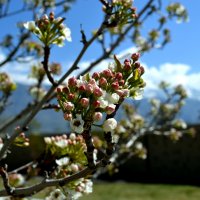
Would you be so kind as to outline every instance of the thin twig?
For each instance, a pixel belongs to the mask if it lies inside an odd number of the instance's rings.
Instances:
[[[33,195],[38,192],[44,189],[45,188],[53,186],[62,186],[67,184],[71,182],[72,181],[85,177],[88,175],[92,174],[95,171],[87,167],[81,171],[68,177],[63,178],[59,179],[45,179],[39,183],[32,186],[20,188],[13,188],[12,195],[14,197],[24,197]],[[0,196],[7,196],[10,194],[5,190],[1,190],[0,192]],[[96,168],[98,168],[102,166],[102,164],[100,161],[96,166]]]
[[[71,67],[59,80],[57,85],[60,85],[73,71],[77,69],[77,66],[84,54],[88,48],[102,32],[105,27],[104,22],[103,22],[98,30],[92,37],[83,47],[75,61]],[[30,114],[21,126],[19,131],[23,132],[23,131],[27,130],[27,127],[32,120],[42,107],[44,103],[48,100],[54,91],[56,87],[55,85],[52,85],[48,92],[47,93],[43,98],[34,108]],[[0,152],[0,160],[2,159],[8,148],[12,143],[14,140],[18,135],[18,134],[16,131],[10,138],[10,139],[5,141],[3,146]],[[108,18],[105,18],[105,22],[107,19]]]
[[[44,70],[45,70],[48,80],[52,83],[52,85],[56,87],[57,86],[57,82],[56,84],[52,76],[51,77],[51,73],[50,73],[48,64],[49,60],[50,52],[50,48],[49,46],[45,46],[44,49],[44,61],[42,62]]]
[[[6,60],[4,60],[0,63],[0,67],[1,67],[7,63],[7,62],[11,61],[14,56],[20,48],[24,41],[29,37],[29,33],[25,34],[23,34],[20,39],[18,43],[15,48],[11,51],[5,59]]]
[[[93,62],[83,71],[79,74],[78,73],[78,77],[79,77],[84,74],[88,72],[92,69],[98,64],[102,61],[108,58],[109,58],[109,57],[112,53],[119,45],[123,40],[125,36],[126,35],[127,35],[134,26],[134,24],[137,24],[142,16],[149,7],[153,2],[155,0],[149,0],[149,1],[138,14],[138,16],[135,22],[134,22],[127,27],[123,33],[121,33],[114,43],[113,43],[108,51],[104,52],[102,56],[100,56],[97,60]]]
[[[14,117],[11,118],[3,124],[0,128],[0,133],[4,132],[8,127],[19,120],[25,115],[26,115],[33,109],[36,104],[31,104],[29,103],[21,112]]]

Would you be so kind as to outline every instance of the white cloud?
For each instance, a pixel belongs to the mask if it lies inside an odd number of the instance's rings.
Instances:
[[[197,94],[200,93],[200,87],[199,89],[200,81],[200,73],[192,73],[191,71],[191,67],[188,65],[177,63],[179,64],[169,63],[164,63],[157,68],[155,67],[149,67],[145,64],[144,63],[145,69],[144,80],[146,81],[147,85],[145,89],[145,93],[144,94],[149,97],[150,96],[155,95],[156,89],[157,91],[157,86],[161,81],[165,81],[171,85],[171,86],[175,86],[179,84],[183,85],[183,86],[186,90],[189,96],[193,98],[200,99],[200,95]]]
[[[152,66],[148,66],[148,64],[142,63],[145,69],[144,79],[147,84],[146,88],[144,90],[144,97],[150,97],[155,96],[158,92],[158,85],[161,81],[165,81],[169,83],[173,86],[180,84],[184,86],[187,91],[189,96],[196,99],[200,99],[200,73],[195,73],[191,71],[191,66],[179,63],[164,63],[158,67]],[[26,63],[19,63],[15,62],[7,64],[4,67],[0,68],[0,72],[4,71],[10,74],[10,75],[14,81],[25,84],[31,84],[35,83],[33,79],[27,77],[30,72],[30,67],[34,63],[33,61]],[[133,47],[119,53],[117,55],[118,58],[123,60],[125,58],[129,56],[134,52],[136,52],[136,48]],[[78,74],[89,66],[92,61],[84,61],[79,64],[80,69],[73,72],[72,75],[76,76]],[[91,71],[100,71],[107,68],[109,62],[112,62],[112,59],[107,61],[103,61]],[[0,61],[4,59],[5,55],[0,52]],[[62,66],[71,66],[72,63],[67,62]],[[45,80],[45,83],[49,85],[48,80]]]

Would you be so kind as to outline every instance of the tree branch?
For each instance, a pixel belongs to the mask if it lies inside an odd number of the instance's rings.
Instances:
[[[56,87],[57,86],[57,82],[56,84],[52,76],[51,75],[50,71],[49,70],[48,65],[50,53],[50,47],[49,46],[45,46],[44,49],[44,61],[42,62],[44,70],[45,70],[47,76],[49,81],[50,81],[52,85]]]
[[[12,60],[12,59],[19,49],[24,41],[29,37],[29,33],[25,33],[27,34],[23,34],[20,39],[17,45],[8,55],[5,60],[0,63],[0,67],[1,67],[8,62]]]
[[[104,22],[103,22],[98,30],[87,43],[85,43],[82,49],[77,57],[75,61],[71,67],[59,80],[57,85],[60,85],[73,71],[77,69],[77,66],[84,54],[88,48],[102,32],[105,27]],[[38,112],[42,107],[44,103],[48,100],[51,95],[55,90],[56,86],[54,85],[52,85],[52,86],[47,93],[39,103],[37,104],[36,105],[30,114],[21,126],[20,129],[21,133],[22,132],[27,129],[27,127],[32,120]],[[3,146],[0,152],[0,160],[2,159],[8,148],[12,143],[14,140],[18,135],[19,134],[15,132],[10,138],[10,139],[5,141]],[[107,19],[107,16],[106,16],[104,21],[108,20]]]

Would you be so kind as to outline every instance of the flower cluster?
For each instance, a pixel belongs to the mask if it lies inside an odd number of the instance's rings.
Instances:
[[[188,19],[188,13],[186,9],[182,4],[178,3],[172,3],[168,5],[167,8],[166,8],[168,12],[170,17],[177,17],[177,22],[179,23],[183,21],[187,21]]]
[[[5,94],[10,94],[11,92],[12,91],[16,89],[16,85],[6,73],[2,72],[0,74],[0,91],[4,93]]]
[[[17,146],[24,147],[30,146],[29,145],[29,138],[27,138],[25,134],[23,133],[24,132],[20,133],[18,137],[16,137],[13,144]]]
[[[121,32],[122,28],[131,21],[135,19],[137,17],[136,12],[136,8],[132,7],[133,1],[131,0],[113,0],[111,6],[107,8],[105,7],[104,6],[104,11],[107,13],[112,13],[111,16],[110,20],[109,18],[109,23],[108,27],[110,27],[111,34],[112,33],[117,33]]]
[[[36,54],[36,56],[40,57],[42,56],[44,52],[43,51],[42,45],[37,42],[28,40],[25,40],[24,44],[23,42],[23,46],[26,50],[28,54],[29,53],[31,55]]]
[[[52,44],[56,44],[59,46],[63,46],[64,44],[64,40],[72,41],[71,40],[71,33],[70,29],[63,24],[64,18],[59,17],[57,18],[54,17],[54,13],[52,12],[48,15],[50,16],[44,15],[39,19],[35,21],[31,21],[24,23],[24,27],[35,34],[39,39],[45,46],[48,46]]]
[[[52,173],[56,178],[60,178],[67,177],[73,174],[78,172],[84,168],[87,163],[87,161],[86,157],[84,153],[86,149],[86,146],[83,137],[79,135],[77,136],[73,133],[72,133],[68,136],[64,135],[60,136],[50,137],[45,137],[46,149],[47,154],[49,152],[51,156],[58,158],[55,161],[57,166]],[[70,198],[76,199],[83,195],[84,194],[91,193],[92,191],[92,181],[86,178],[82,178],[75,181],[71,182],[62,188],[65,190],[65,195],[67,194]],[[48,199],[52,199],[50,198],[53,194],[53,192]]]
[[[9,174],[9,182],[11,186],[16,187],[22,186],[25,182],[25,178],[20,174],[16,173],[13,173]]]
[[[144,72],[144,68],[137,62],[139,58],[139,53],[134,53],[130,59],[126,59],[122,65],[115,55],[115,62],[113,65],[99,73],[95,72],[91,75],[87,74],[83,76],[78,79],[74,77],[68,79],[67,86],[57,87],[57,96],[59,104],[63,111],[65,120],[70,121],[70,124],[73,131],[77,133],[82,133],[84,129],[84,125],[85,121],[90,121],[91,123],[101,121],[104,112],[108,115],[113,114],[116,110],[116,105],[121,103],[126,97],[137,97],[140,90],[146,85],[141,77]],[[116,128],[117,123],[114,118],[112,118],[105,121],[103,127],[104,131],[107,132],[111,131]]]

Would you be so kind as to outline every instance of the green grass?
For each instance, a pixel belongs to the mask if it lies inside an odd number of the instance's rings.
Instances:
[[[190,186],[165,185],[157,184],[135,184],[121,183],[117,182],[119,183],[98,183],[94,184],[94,191],[92,194],[83,196],[80,200],[200,200],[200,187]]]

